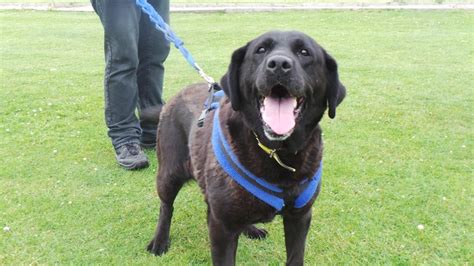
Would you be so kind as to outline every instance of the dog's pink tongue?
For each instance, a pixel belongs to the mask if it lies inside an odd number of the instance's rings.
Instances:
[[[278,135],[283,135],[287,133],[295,127],[295,121],[294,110],[297,106],[297,102],[296,98],[292,97],[283,98],[273,97],[266,97],[261,110],[263,119],[268,126]]]

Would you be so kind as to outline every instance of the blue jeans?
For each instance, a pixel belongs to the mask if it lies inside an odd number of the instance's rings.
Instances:
[[[164,73],[164,63],[169,53],[170,47],[168,42],[160,31],[156,30],[154,25],[150,21],[148,16],[137,7],[134,0],[90,0],[95,11],[99,16],[104,29],[104,46],[106,66],[104,78],[105,98],[105,119],[108,130],[108,135],[111,139],[113,146],[117,148],[125,144],[143,142],[148,143],[156,141],[156,132],[157,126],[154,122],[138,119],[135,113],[137,109],[139,116],[142,110],[164,104],[162,93]],[[149,0],[148,2],[158,11],[165,21],[169,22],[169,0]]]

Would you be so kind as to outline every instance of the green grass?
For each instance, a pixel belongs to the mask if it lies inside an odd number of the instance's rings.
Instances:
[[[205,4],[228,3],[233,3],[240,4],[244,3],[248,4],[263,3],[283,3],[287,4],[302,3],[349,3],[347,4],[356,3],[371,3],[384,4],[388,3],[397,4],[432,4],[465,3],[474,3],[474,0],[260,0],[256,1],[246,0],[172,0],[172,3],[185,4]],[[89,3],[91,0],[0,0],[0,3],[52,3],[50,4],[59,3]]]
[[[340,107],[335,121],[324,118],[322,124],[325,134],[325,169],[322,193],[315,205],[312,225],[307,244],[306,264],[435,264],[468,265],[474,263],[473,224],[473,109],[474,15],[467,11],[431,12],[402,11],[344,12],[325,11],[245,14],[173,14],[171,23],[200,64],[211,75],[217,78],[225,72],[232,51],[268,29],[298,29],[312,35],[339,61],[341,78],[348,89],[348,96]],[[172,247],[165,256],[156,259],[143,250],[153,234],[158,207],[154,181],[157,166],[155,154],[148,152],[153,166],[143,171],[129,172],[117,167],[103,120],[103,91],[102,87],[103,59],[102,29],[97,17],[90,13],[28,12],[0,11],[0,75],[0,227],[9,226],[9,232],[0,231],[0,264],[151,264],[168,265],[209,264],[210,258],[203,198],[195,182],[186,186],[178,196],[172,230]],[[264,226],[271,233],[267,240],[254,242],[242,237],[238,251],[238,263],[242,265],[281,265],[285,257],[281,218]],[[175,50],[167,64],[165,91],[167,100],[185,85],[200,80]],[[424,230],[416,229],[419,224],[424,224]]]

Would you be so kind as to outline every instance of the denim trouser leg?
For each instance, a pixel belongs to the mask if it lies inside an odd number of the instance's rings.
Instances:
[[[91,0],[92,4],[101,21],[104,28],[104,46],[106,65],[104,81],[105,93],[105,118],[109,136],[114,147],[118,147],[124,144],[134,142],[138,143],[142,135],[142,125],[145,129],[146,135],[150,134],[153,139],[156,133],[156,126],[145,121],[139,122],[135,114],[137,107],[141,109],[155,105],[162,104],[162,92],[164,68],[163,63],[169,52],[169,46],[162,33],[154,29],[150,23],[145,23],[148,17],[143,15],[133,0]],[[149,1],[157,9],[157,2],[166,2],[164,14],[168,19],[169,1]]]
[[[139,63],[137,76],[138,80],[139,106],[139,111],[151,107],[163,104],[162,94],[164,71],[164,63],[169,53],[170,47],[169,42],[165,39],[164,35],[157,31],[147,15],[143,15],[140,21],[139,44],[138,54],[139,56]],[[140,124],[142,131],[141,141],[146,143],[154,142],[156,138],[157,125],[153,122],[140,119]],[[149,0],[148,2],[156,9],[166,22],[169,22],[169,0]]]

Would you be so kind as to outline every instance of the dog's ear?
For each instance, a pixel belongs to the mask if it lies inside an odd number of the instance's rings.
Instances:
[[[341,103],[344,98],[346,94],[346,89],[339,79],[338,72],[338,68],[337,63],[334,58],[325,51],[324,52],[325,60],[328,76],[328,80],[326,92],[326,96],[328,105],[328,114],[331,119],[335,118],[336,114],[336,107]]]
[[[241,97],[239,80],[240,74],[240,67],[244,60],[245,55],[247,50],[248,44],[234,51],[232,55],[230,64],[227,72],[221,79],[221,85],[226,95],[230,98],[231,102],[232,108],[236,111],[240,110],[241,104]]]

